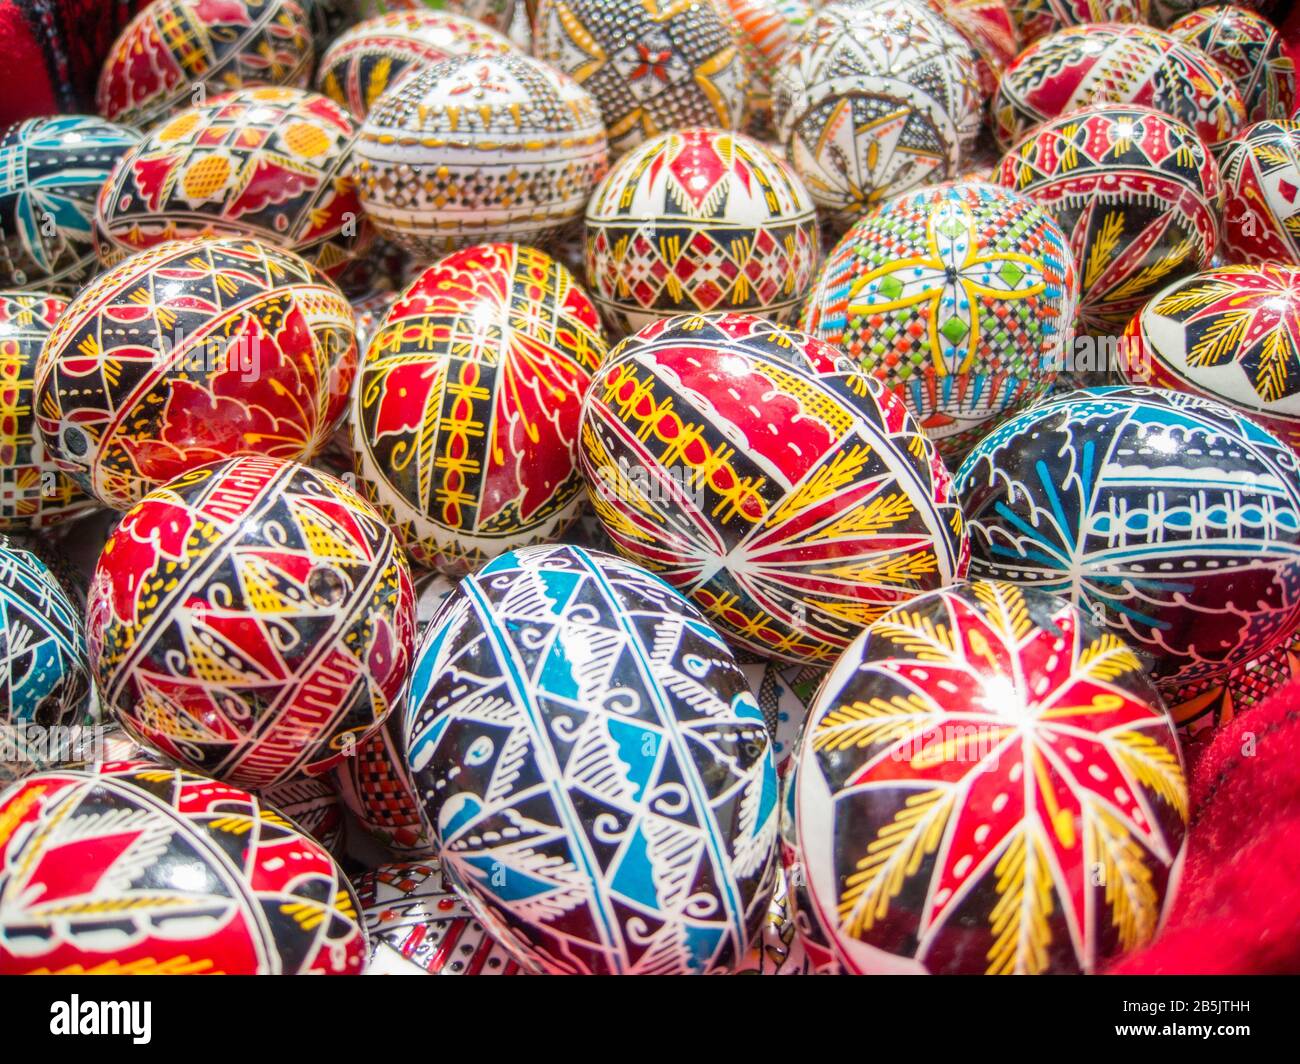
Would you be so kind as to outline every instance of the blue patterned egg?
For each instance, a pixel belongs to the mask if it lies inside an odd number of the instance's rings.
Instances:
[[[31,552],[6,543],[0,546],[0,787],[52,764],[72,733],[58,731],[85,724],[90,684],[82,617],[47,566]]]
[[[405,721],[408,759],[419,800],[435,838],[444,871],[483,925],[531,971],[551,973],[682,973],[728,971],[741,962],[763,928],[775,878],[777,775],[763,715],[726,644],[695,608],[659,579],[611,555],[560,545],[524,548],[499,556],[459,585],[427,632],[417,660]]]
[[[971,577],[1002,580],[1069,596],[1092,620],[1150,656],[1154,677],[1166,693],[1193,680],[1220,675],[1270,649],[1300,624],[1300,460],[1286,444],[1247,417],[1211,400],[1163,389],[1130,387],[1079,391],[1041,402],[1004,423],[974,448],[957,473],[957,489],[972,539]]]
[[[99,270],[94,242],[94,219],[96,199],[120,158],[142,138],[138,132],[95,116],[61,115],[28,119],[12,125],[0,135],[0,287],[11,289],[40,289],[71,297]]]

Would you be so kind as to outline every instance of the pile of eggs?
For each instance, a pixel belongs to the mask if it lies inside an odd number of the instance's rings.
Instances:
[[[1098,5],[1007,0],[688,0],[665,7],[615,0],[399,9],[318,26],[297,0],[151,0],[106,57],[92,114],[31,117],[0,134],[0,557],[0,973],[1093,973],[1153,940],[1176,895],[1191,815],[1184,751],[1291,680],[1300,663],[1300,142],[1295,69],[1260,7],[1108,4],[1109,23],[1087,21]]]

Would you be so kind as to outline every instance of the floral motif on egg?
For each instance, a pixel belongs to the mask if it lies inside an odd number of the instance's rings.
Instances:
[[[514,240],[537,245],[549,241],[581,214],[595,182],[604,174],[607,163],[606,138],[600,112],[591,95],[565,74],[525,55],[510,54],[484,57],[460,57],[420,70],[380,99],[366,117],[355,152],[362,202],[374,226],[413,253],[431,257],[477,242]]]
[[[156,128],[122,158],[98,198],[96,240],[101,261],[113,266],[127,255],[165,241],[217,235],[250,237],[292,250],[336,281],[368,243],[372,232],[363,217],[352,169],[351,151],[358,129],[351,117],[330,99],[299,89],[266,87],[240,90],[179,113]]]
[[[394,12],[363,21],[338,37],[322,57],[316,76],[317,88],[362,120],[376,100],[413,72],[455,56],[504,54],[517,50],[502,34],[472,19],[444,11],[412,10]]]
[[[1027,46],[1042,38],[1068,27],[1106,22],[1119,23],[1149,23],[1150,0],[1006,0],[1023,46]]]
[[[373,501],[418,564],[460,576],[512,547],[550,539],[573,519],[581,502],[582,482],[575,466],[580,399],[606,350],[594,306],[567,271],[542,251],[513,244],[488,244],[460,250],[424,271],[393,305],[370,341],[356,389],[353,420],[358,488]]]
[[[7,543],[0,545],[0,691],[0,786],[45,767],[53,758],[50,741],[58,737],[50,729],[87,723],[90,682],[82,620],[83,610],[75,608],[52,573],[34,553]]]
[[[351,308],[342,294],[322,273],[290,252],[244,239],[224,238],[198,242],[168,242],[133,255],[88,285],[59,318],[38,360],[35,383],[36,417],[49,455],[83,489],[108,506],[124,510],[151,489],[198,465],[239,454],[259,453],[290,459],[312,455],[324,445],[344,412],[357,365]]]
[[[48,456],[34,416],[34,377],[36,360],[57,319],[69,304],[60,296],[38,292],[0,292],[0,531],[42,528],[79,516],[96,505]]]
[[[365,974],[378,975],[521,975],[521,965],[484,930],[465,903],[445,880],[437,861],[386,864],[357,878],[356,888],[371,945],[371,956]]]
[[[1188,126],[1148,108],[1107,104],[1091,107],[1042,124],[1006,154],[996,168],[995,180],[1035,201],[1054,217],[1066,234],[1081,281],[1080,330],[1096,335],[1116,335],[1155,292],[1172,280],[1207,266],[1216,251],[1223,193],[1218,168],[1200,137]]]
[[[1030,974],[1094,972],[1115,957],[1151,941],[1175,895],[1185,843],[1190,797],[1175,732],[1138,655],[1058,597],[981,580],[932,593],[895,610],[868,629],[838,662],[814,704],[800,751],[793,800],[794,837],[807,887],[800,897],[843,970],[854,973]]]
[[[801,324],[810,333],[841,348],[902,399],[945,456],[959,456],[998,420],[1038,397],[1062,367],[1071,343],[1079,283],[1066,237],[1048,214],[1028,198],[988,183],[953,183],[905,194],[875,207],[852,228],[829,255],[809,295]]]
[[[746,311],[786,321],[797,313],[820,258],[820,234],[815,206],[794,169],[760,143],[740,133],[690,128],[657,136],[625,155],[598,186],[586,210],[586,278],[594,299],[606,320],[618,333],[632,332],[651,321],[683,312]]]
[[[71,296],[98,270],[94,244],[95,201],[120,157],[141,140],[139,132],[92,117],[70,115],[28,119],[10,126],[0,137],[0,287],[7,289],[33,288]]]
[[[616,156],[659,133],[688,125],[736,129],[743,119],[749,72],[715,0],[641,0],[635,3],[610,3],[605,0],[539,0],[534,20],[534,54],[575,78],[595,99],[606,124],[611,153]]]
[[[829,663],[866,624],[902,600],[963,577],[967,562],[964,528],[943,463],[900,401],[830,346],[806,335],[747,314],[673,318],[648,326],[616,348],[596,373],[584,403],[580,456],[593,507],[619,552],[658,575],[693,600],[734,643],[756,654],[798,662]]]
[[[256,85],[295,85],[303,88],[309,83],[314,57],[310,26],[304,8],[292,0],[153,0],[137,14],[115,41],[101,71],[96,94],[96,110],[107,119],[146,129],[178,108],[203,102],[205,95]]]
[[[1217,150],[1242,127],[1247,117],[1240,92],[1228,74],[1198,48],[1148,26],[1101,23],[1066,28],[1028,47],[1004,73],[990,108],[993,130],[1000,146],[1007,148],[1040,124],[1089,105],[1108,103],[1145,105],[1190,125],[1212,150]]]
[[[700,613],[662,581],[618,558],[567,546],[540,546],[507,553],[463,580],[420,647],[405,718],[408,759],[427,821],[436,833],[443,873],[489,932],[532,972],[614,974],[710,973],[730,970],[759,936],[775,880],[777,779],[763,718],[725,643]]]
[[[377,513],[342,482],[303,466],[258,456],[204,465],[157,489],[128,511],[105,545],[92,581],[87,628],[88,654],[101,697],[130,732],[181,765],[259,791],[301,775],[322,775],[380,727],[404,689],[414,642],[414,596],[408,567],[394,538]]]
[[[1296,99],[1296,73],[1294,61],[1283,49],[1281,36],[1272,24],[1262,16],[1234,5],[1203,7],[1180,18],[1168,27],[1169,33],[1200,48],[1232,77],[1241,92],[1246,109],[1246,120],[1251,122],[1288,117]]]
[[[1070,597],[1090,618],[1150,657],[1150,673],[1165,693],[1194,681],[1221,675],[1269,650],[1300,625],[1300,459],[1285,443],[1241,413],[1199,396],[1145,386],[1085,390],[1037,404],[998,427],[973,449],[956,475],[957,489],[971,531],[973,576],[1004,580]]]
[[[1246,265],[1226,266],[1192,275],[1163,289],[1136,314],[1126,330],[1121,350],[1125,374],[1131,382],[1179,390],[1216,400],[1245,413],[1300,453],[1300,268],[1268,262],[1257,266]]]
[[[0,803],[0,898],[6,917],[0,924],[0,974],[361,974],[368,948],[353,889],[329,853],[249,792],[189,772],[152,763],[112,762],[85,769],[59,769],[32,776],[5,793]]]
[[[1300,123],[1299,119],[1257,122],[1231,142],[1222,156],[1224,195],[1222,234],[1225,251],[1237,262],[1267,263],[1273,261],[1300,265]]]
[[[843,225],[850,224],[870,203],[922,184],[955,176],[964,156],[972,150],[981,119],[981,100],[973,50],[960,33],[928,8],[908,3],[845,4],[824,7],[806,26],[789,61],[776,74],[774,108],[781,143],[817,203]]]

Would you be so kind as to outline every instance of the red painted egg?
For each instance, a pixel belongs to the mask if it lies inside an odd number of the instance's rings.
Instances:
[[[1227,146],[1222,158],[1224,209],[1222,217],[1222,235],[1227,259],[1232,262],[1265,263],[1276,262],[1300,265],[1300,119],[1260,122],[1247,128]]]
[[[49,453],[79,486],[109,506],[125,510],[151,489],[199,465],[240,454],[263,454],[288,460],[311,456],[325,444],[345,409],[356,365],[353,317],[349,304],[335,285],[299,256],[252,240],[225,238],[199,242],[168,242],[131,256],[84,288],[55,324],[37,364],[35,389],[37,420]]]
[[[201,467],[152,492],[125,514],[105,545],[93,578],[88,607],[87,644],[101,699],[131,732],[178,763],[235,784],[261,790],[297,776],[323,774],[382,724],[404,688],[414,641],[414,597],[409,570],[396,540],[374,509],[340,481],[295,463],[251,455]]]
[[[1242,93],[1249,122],[1288,117],[1296,97],[1296,74],[1294,62],[1284,49],[1281,36],[1272,24],[1260,14],[1230,4],[1204,6],[1169,25],[1171,34],[1200,48],[1230,75]]]

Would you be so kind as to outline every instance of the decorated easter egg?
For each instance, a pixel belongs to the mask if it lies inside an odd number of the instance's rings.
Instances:
[[[748,314],[674,317],[647,327],[616,348],[594,376],[582,410],[581,462],[594,508],[619,552],[658,575],[693,600],[732,642],[762,656],[829,664],[865,624],[911,596],[962,578],[968,562],[965,532],[946,468],[900,400],[824,342]]]
[[[803,27],[812,15],[814,5],[808,0],[720,0],[717,6],[727,24],[749,75],[745,108],[745,128],[756,136],[767,138],[772,132],[772,86],[774,74],[790,56]]]
[[[311,32],[303,6],[293,0],[151,0],[125,28],[114,43],[101,71],[96,94],[96,108],[105,118],[145,129],[179,108],[204,103],[210,95],[255,85],[295,85],[303,88],[309,83],[314,56]]]
[[[1171,280],[1209,265],[1215,252],[1223,192],[1217,166],[1205,144],[1189,126],[1149,108],[1104,103],[1047,122],[1023,138],[998,164],[994,180],[1031,198],[1052,215],[1065,233],[1081,279],[1080,330],[1095,335],[1115,335],[1152,295]]]
[[[1300,452],[1300,268],[1267,262],[1258,266],[1242,265],[1224,266],[1190,276],[1165,288],[1139,311],[1127,327],[1122,348],[1124,374],[1134,383],[1156,385],[1210,398],[1237,409]]]
[[[760,940],[756,943],[747,956],[734,970],[735,975],[804,975],[812,973],[812,965],[794,924],[792,901],[785,873],[780,871]]]
[[[662,974],[725,971],[756,941],[768,909],[775,871],[777,777],[763,717],[724,641],[696,609],[657,578],[615,557],[568,546],[538,546],[503,554],[461,582],[421,644],[405,715],[409,766],[447,878],[488,931],[533,972]]]
[[[459,576],[507,549],[552,538],[576,515],[583,487],[575,462],[581,397],[606,350],[594,306],[566,270],[542,251],[512,244],[491,244],[462,249],[425,270],[396,301],[373,336],[361,366],[353,410],[353,440],[359,489],[375,504],[416,563]]]
[[[792,816],[809,912],[843,970],[857,974],[994,974],[1087,973],[1153,938],[1176,892],[1186,837],[1189,791],[1174,729],[1137,653],[1060,598],[1000,582],[977,581],[934,592],[897,608],[865,631],[838,661],[813,705],[800,751]]]
[[[815,665],[768,659],[744,650],[736,652],[736,661],[750,684],[751,690],[762,712],[771,738],[778,774],[784,774],[807,715],[808,706],[827,671]]]
[[[1003,70],[1014,60],[1020,49],[1020,38],[1007,0],[925,0],[928,6],[939,14],[963,36],[972,48],[982,97],[987,98],[996,90],[997,82]]]
[[[0,531],[42,528],[82,514],[96,505],[48,456],[34,416],[33,385],[36,360],[57,319],[67,307],[67,301],[59,296],[43,292],[0,291]]]
[[[619,333],[632,332],[651,321],[683,312],[744,311],[784,320],[796,315],[820,259],[820,234],[815,205],[794,169],[766,147],[744,134],[698,128],[658,135],[626,154],[598,185],[586,209],[586,281],[607,322]]]
[[[1245,130],[1227,146],[1222,158],[1224,209],[1222,219],[1222,236],[1226,254],[1235,262],[1300,264],[1300,118],[1256,123]]]
[[[971,530],[972,574],[1066,595],[1093,620],[1152,658],[1152,674],[1165,690],[1226,671],[1265,652],[1300,624],[1300,459],[1282,441],[1244,415],[1199,396],[1153,388],[1131,387],[1078,392],[1039,404],[1004,423],[971,451],[957,475],[957,490]]]
[[[1204,743],[1212,738],[1216,729],[1257,705],[1281,687],[1300,678],[1300,631],[1294,633],[1261,655],[1218,676],[1192,681],[1168,692],[1165,701],[1184,742]]]
[[[337,281],[372,235],[363,217],[352,170],[351,150],[358,128],[349,115],[329,99],[297,88],[250,88],[218,97],[206,105],[184,110],[156,128],[124,156],[101,193],[97,208],[97,245],[101,261],[113,265],[130,254],[165,241],[207,236],[243,236],[290,249]]]
[[[301,776],[265,789],[260,794],[261,800],[284,815],[296,826],[331,853],[340,853],[344,835],[344,817],[338,794],[327,778]]]
[[[106,543],[92,580],[87,629],[90,662],[103,701],[129,730],[179,764],[238,785],[261,790],[303,773],[316,776],[328,770],[384,721],[406,682],[414,639],[414,597],[409,572],[397,542],[375,511],[342,482],[298,464],[248,455],[201,467],[152,492],[126,514]]]
[[[364,221],[352,169],[351,151],[359,127],[345,110],[323,96],[295,88],[259,87],[218,96],[206,105],[185,109],[158,126],[124,157],[101,193],[96,214],[98,252],[103,263],[114,264],[129,254],[164,241],[221,235],[249,237],[290,249],[336,280],[368,242],[372,231]]]
[[[844,226],[850,224],[871,203],[913,187],[956,176],[965,154],[972,150],[981,119],[981,98],[973,51],[961,34],[927,7],[907,2],[832,5],[818,11],[803,31],[793,55],[775,76],[774,111],[781,143],[818,205]]]
[[[359,0],[359,11],[362,17],[370,17],[380,14],[403,11],[418,11],[426,9],[444,9],[466,16],[503,33],[513,30],[516,12],[522,11],[524,4],[519,0]]]
[[[0,974],[361,974],[368,946],[353,889],[329,853],[249,792],[183,770],[146,762],[111,762],[84,769],[58,769],[33,776],[0,794]]]
[[[945,456],[959,456],[996,421],[1040,395],[1063,365],[1072,340],[1079,282],[1066,237],[1048,213],[1028,198],[990,184],[963,182],[916,190],[877,205],[852,227],[826,259],[808,297],[801,324],[809,333],[842,349],[901,399]]]
[[[52,764],[57,750],[58,730],[86,723],[90,683],[81,613],[72,603],[55,577],[35,554],[7,542],[0,546],[0,786]]]
[[[33,288],[72,296],[99,269],[94,243],[95,200],[120,157],[141,139],[138,131],[96,117],[61,115],[28,119],[12,125],[0,135],[0,289]]]
[[[606,142],[600,112],[590,94],[568,76],[526,55],[453,58],[412,75],[374,104],[365,121],[355,151],[362,201],[377,229],[410,251],[430,257],[479,241],[545,242],[581,213],[593,186],[606,170]]]
[[[423,820],[408,769],[399,711],[390,715],[380,729],[360,742],[348,753],[336,770],[336,781],[343,804],[351,811],[360,827],[373,839],[395,856],[402,858],[420,858],[434,855],[435,847]]]
[[[611,154],[618,155],[659,133],[691,125],[735,129],[742,123],[750,74],[720,9],[712,0],[675,0],[671,2],[623,0],[538,0],[534,22],[533,54],[575,78],[594,99],[606,125]]]
[[[990,108],[993,130],[999,144],[1006,149],[1040,123],[1093,104],[1112,103],[1146,105],[1191,126],[1212,149],[1230,139],[1245,121],[1245,107],[1240,92],[1229,75],[1196,46],[1148,26],[1102,23],[1071,27],[1050,35],[1028,47],[1004,73]]]
[[[1149,23],[1150,0],[1006,0],[1022,45],[1027,46],[1046,36],[1068,27],[1104,22],[1121,23]]]
[[[108,506],[125,510],[151,489],[196,466],[240,454],[265,454],[289,460],[312,455],[324,445],[345,410],[356,365],[352,312],[342,293],[314,267],[290,252],[243,238],[224,238],[201,242],[167,242],[133,255],[88,285],[59,317],[37,362],[35,382],[36,417],[49,455],[83,489]]]
[[[518,50],[505,36],[479,22],[450,12],[419,9],[393,12],[362,21],[338,37],[322,57],[314,82],[321,91],[345,107],[362,120],[377,99],[411,73],[455,56],[504,54]]]
[[[436,860],[420,863],[386,864],[355,879],[363,919],[370,939],[370,959],[365,971],[369,975],[521,975],[521,965],[481,927],[464,901],[448,886]]]
[[[1169,33],[1200,48],[1232,78],[1241,93],[1246,109],[1246,120],[1250,122],[1288,117],[1296,99],[1296,72],[1293,60],[1283,49],[1281,36],[1269,21],[1257,13],[1229,4],[1202,7],[1182,17],[1169,26]]]

